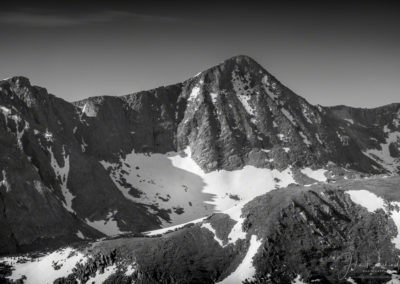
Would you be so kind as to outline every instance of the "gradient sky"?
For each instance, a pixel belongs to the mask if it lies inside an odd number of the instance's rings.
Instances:
[[[342,104],[363,107],[373,107],[400,101],[400,8],[396,2],[386,1],[228,1],[182,1],[178,2],[132,1],[128,4],[116,1],[60,1],[2,1],[0,5],[0,78],[22,75],[29,77],[33,84],[45,87],[52,93],[69,101],[77,100],[96,95],[121,95],[182,81],[234,55],[243,54],[251,56],[273,74],[284,84],[313,104],[330,105]]]

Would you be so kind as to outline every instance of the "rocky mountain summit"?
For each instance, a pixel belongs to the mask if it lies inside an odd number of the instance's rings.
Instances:
[[[342,106],[330,107],[314,106],[287,88],[249,56],[235,56],[181,83],[118,97],[102,96],[69,103],[48,93],[44,88],[33,86],[26,77],[14,77],[0,82],[0,254],[7,254],[59,247],[63,245],[123,234],[135,234],[183,223],[211,215],[219,220],[222,227],[234,224],[241,215],[228,221],[223,214],[211,214],[238,208],[249,201],[264,200],[257,197],[272,190],[289,187],[291,193],[297,186],[306,189],[307,200],[302,200],[303,210],[310,210],[308,200],[319,203],[312,206],[324,207],[319,199],[314,200],[308,186],[317,182],[344,182],[348,179],[376,176],[398,175],[400,168],[400,103],[372,109],[359,109]],[[215,259],[201,267],[195,265],[181,269],[202,271],[209,276],[200,275],[190,283],[216,281],[232,270],[224,266],[211,273],[206,267],[213,267],[216,261],[238,252],[241,257],[253,238],[248,235],[228,250],[217,249]],[[326,218],[324,226],[340,225],[348,231],[357,225],[349,219],[350,212],[343,213],[345,202],[355,212],[347,197],[339,192],[332,195],[331,205],[341,214],[336,225],[331,217]],[[160,243],[152,238],[134,239],[122,238],[141,245]],[[181,243],[188,236],[180,231],[171,242]],[[266,235],[257,235],[256,243],[261,239],[266,242]],[[224,233],[217,233],[221,241],[224,247]],[[293,238],[296,230],[292,228],[287,236]],[[239,263],[239,257],[236,262],[228,264],[232,268]],[[265,224],[259,224],[258,230],[264,230]],[[290,226],[300,226],[295,219]],[[204,241],[203,246],[210,246],[209,241]],[[229,227],[222,229],[228,235]],[[286,279],[292,279],[293,272]]]

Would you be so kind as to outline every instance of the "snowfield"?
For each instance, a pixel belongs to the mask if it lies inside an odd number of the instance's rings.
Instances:
[[[257,168],[253,166],[246,166],[241,169],[232,171],[222,170],[205,173],[191,157],[191,151],[189,147],[184,152],[185,155],[176,155],[171,158],[173,166],[190,172],[202,178],[204,185],[201,192],[210,194],[213,198],[206,203],[214,205],[216,212],[221,212],[229,209],[243,201],[249,201],[255,197],[263,194],[277,187],[285,187],[292,183],[296,183],[290,168],[283,171],[273,170],[262,168]],[[238,198],[232,198],[233,195]]]
[[[114,217],[117,213],[117,210],[113,211],[110,211],[106,217],[106,219],[104,220],[90,221],[89,219],[85,219],[85,222],[90,226],[103,233],[108,236],[112,236],[126,233],[128,232],[124,232],[119,229],[118,224]]]
[[[34,259],[23,257],[7,257],[0,260],[1,261],[13,266],[13,270],[11,275],[6,278],[15,281],[25,277],[24,284],[52,284],[58,278],[67,276],[73,272],[73,268],[79,263],[83,265],[86,263],[87,259],[82,253],[68,247],[60,250],[58,250],[44,256]],[[117,266],[116,264],[106,267],[103,272],[98,270],[94,276],[90,277],[86,283],[90,283],[101,284],[110,276],[117,272]],[[126,273],[132,274],[135,270],[131,264],[127,269]]]
[[[223,241],[216,236],[216,232],[215,230],[210,223],[203,223],[201,227],[202,228],[204,228],[210,231],[214,236],[214,240],[222,247],[224,247],[223,242]]]
[[[312,168],[305,168],[301,170],[301,174],[302,173],[310,178],[314,179],[314,180],[322,182],[326,182],[327,180],[327,176],[326,178],[325,173],[328,171],[326,170],[322,169],[314,170],[310,169]]]
[[[252,235],[250,240],[250,244],[246,255],[242,261],[242,262],[232,274],[219,283],[224,284],[230,284],[241,283],[246,279],[250,280],[254,277],[255,271],[255,269],[253,265],[253,259],[262,243],[255,235]]]
[[[364,155],[375,161],[388,171],[392,173],[396,172],[400,166],[400,158],[392,157],[390,151],[389,147],[391,143],[400,142],[400,131],[395,131],[391,132],[387,125],[385,125],[383,130],[387,137],[385,142],[380,144],[379,149],[369,149],[363,152]]]
[[[379,209],[385,210],[385,201],[381,198],[377,196],[373,193],[369,191],[365,190],[351,190],[346,192],[350,195],[351,200],[355,203],[361,205],[361,206],[366,208],[368,211],[372,213]]]
[[[191,151],[189,147],[180,153],[172,152],[165,154],[146,154],[133,152],[117,163],[109,163],[105,161],[101,161],[102,166],[109,171],[112,179],[117,187],[127,199],[149,205],[154,205],[161,209],[171,210],[171,225],[181,224],[217,212],[222,212],[238,204],[252,199],[278,187],[285,187],[292,183],[296,183],[290,167],[283,171],[273,170],[251,166],[246,166],[241,169],[230,171],[222,170],[205,173],[191,157]],[[132,188],[140,190],[136,195],[132,194]]]
[[[205,202],[211,199],[211,195],[203,193],[201,189],[205,186],[204,182],[200,177],[193,174],[185,169],[174,167],[172,160],[178,153],[156,154],[145,154],[133,152],[116,164],[111,164],[106,162],[102,162],[103,166],[110,171],[110,175],[115,184],[126,198],[133,201],[148,205],[154,205],[158,208],[172,211],[170,216],[172,220],[171,225],[175,225],[187,222],[213,213],[213,206]],[[140,192],[134,196],[132,193],[132,188],[138,189]]]
[[[7,257],[0,260],[14,267],[11,276],[7,277],[8,279],[16,281],[17,280],[24,276],[26,277],[25,284],[51,284],[58,278],[69,275],[77,263],[84,264],[87,259],[83,254],[71,248],[66,248],[64,249],[58,250],[44,256],[34,259],[23,257]]]

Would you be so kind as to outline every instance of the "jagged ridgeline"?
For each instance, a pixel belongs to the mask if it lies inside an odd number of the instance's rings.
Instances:
[[[78,247],[61,249],[41,258],[43,263],[62,262],[61,268],[50,267],[49,283],[62,276],[87,282],[90,277],[114,276],[146,283],[211,283],[228,279],[270,279],[283,283],[313,277],[314,270],[333,282],[345,273],[333,259],[343,258],[346,251],[353,249],[364,259],[376,256],[360,243],[360,235],[367,244],[379,242],[378,248],[387,259],[398,258],[393,239],[397,234],[395,224],[398,178],[384,178],[400,172],[400,103],[372,109],[360,109],[343,106],[332,107],[314,106],[287,88],[256,62],[247,56],[236,56],[181,83],[119,97],[103,96],[70,103],[47,93],[46,89],[31,85],[26,77],[14,77],[0,82],[0,253],[4,255],[59,247],[77,242]],[[362,189],[364,183],[372,184],[366,191],[377,187],[388,188],[388,192],[379,191],[374,193],[375,198],[384,200],[379,214],[357,205],[365,199],[345,192],[355,185],[353,179],[359,179],[358,190]],[[198,222],[176,232],[156,237],[135,237],[131,235],[193,221]],[[4,269],[4,275],[15,280],[29,273],[16,264],[17,259],[9,258],[8,263],[18,270]],[[94,243],[89,241],[120,234],[126,237]],[[386,231],[385,237],[372,236]],[[373,180],[360,179],[374,175]],[[284,250],[294,252],[291,257]]]

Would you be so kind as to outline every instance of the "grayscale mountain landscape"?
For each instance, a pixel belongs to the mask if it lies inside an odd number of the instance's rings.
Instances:
[[[249,56],[239,55],[226,60],[180,83],[121,96],[98,96],[70,103],[49,93],[45,88],[32,85],[28,78],[18,76],[0,81],[0,283],[388,283],[397,279],[400,251],[400,103],[374,108],[313,105],[287,87]]]
[[[400,284],[400,0],[301,0],[203,1],[13,0],[0,3],[0,284]]]

